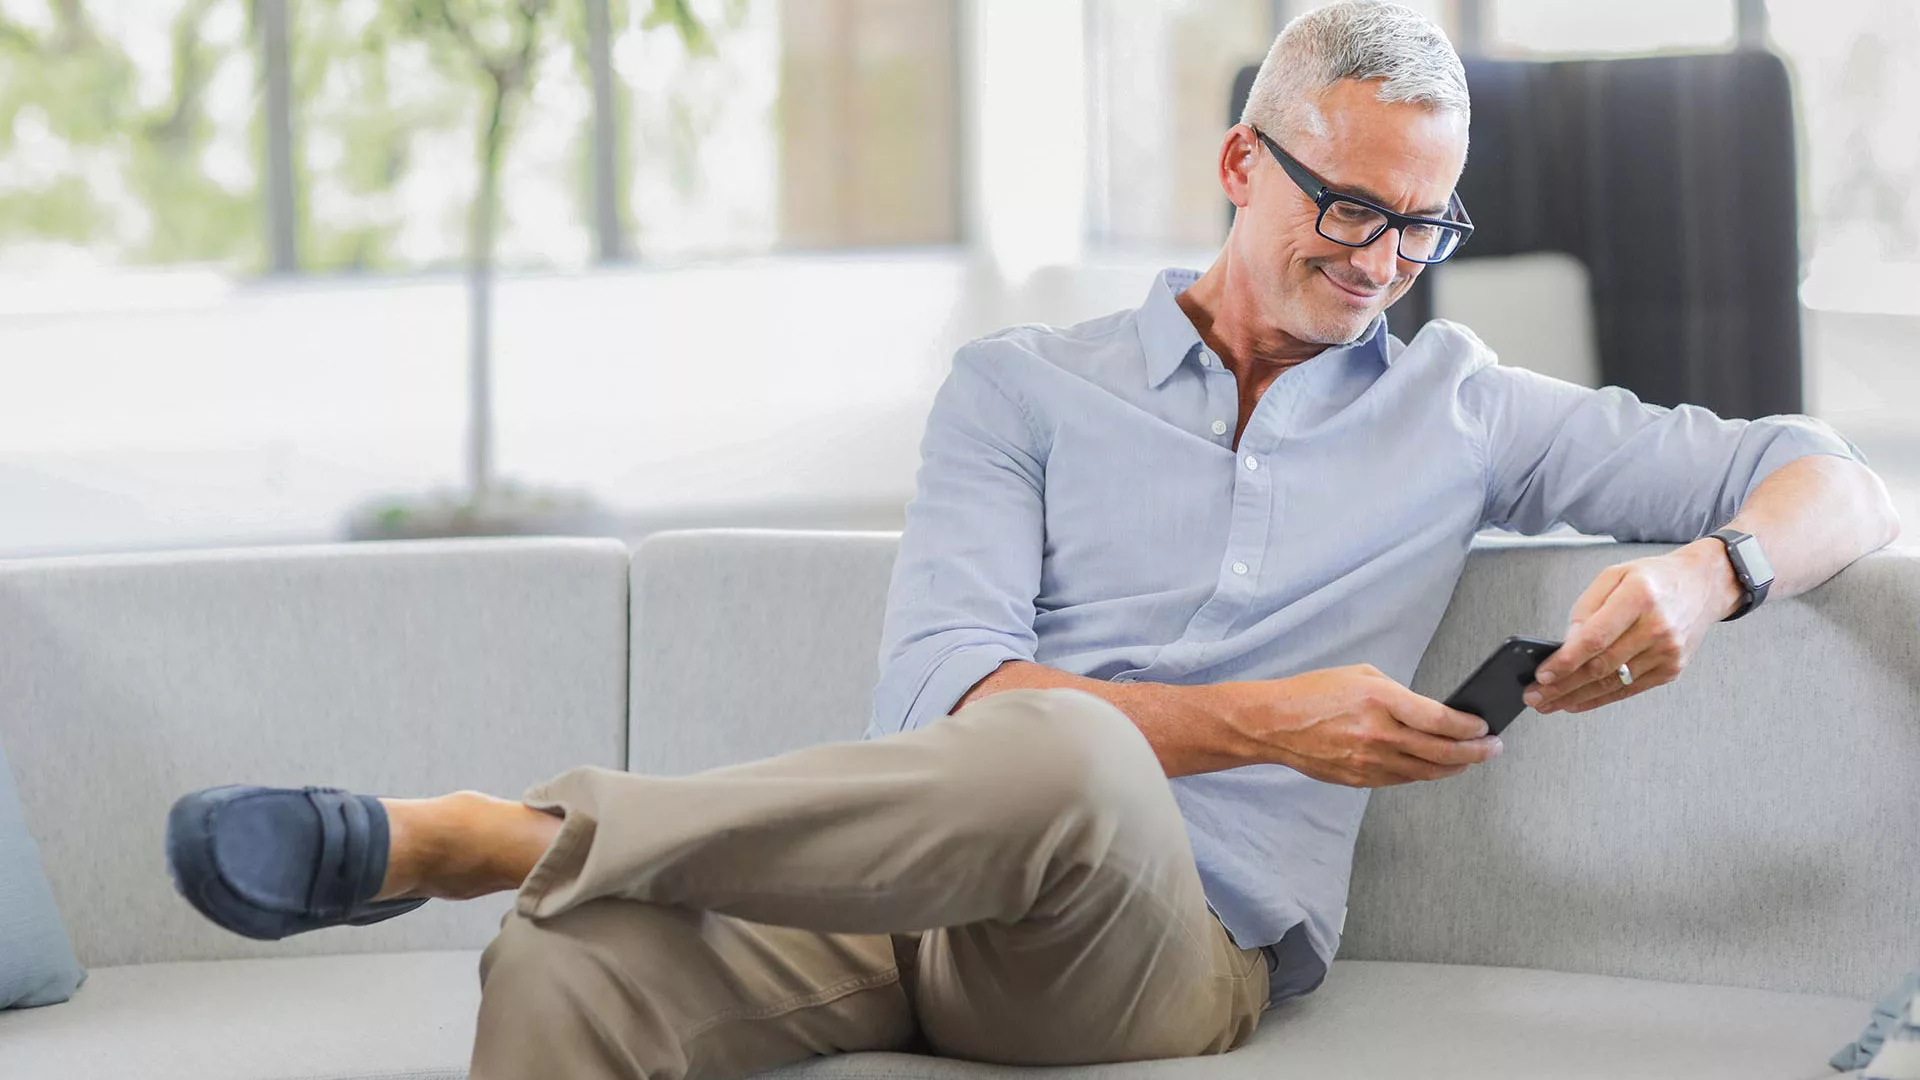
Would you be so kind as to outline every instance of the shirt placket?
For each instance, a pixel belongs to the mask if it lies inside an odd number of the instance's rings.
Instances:
[[[1283,436],[1297,400],[1291,371],[1271,383],[1253,410],[1237,451],[1232,450],[1232,427],[1215,422],[1215,435],[1222,446],[1235,454],[1231,513],[1227,540],[1219,568],[1215,591],[1193,616],[1183,637],[1192,642],[1218,642],[1256,595],[1271,532],[1276,474],[1271,465],[1271,451]],[[1216,416],[1238,416],[1238,393],[1235,378],[1205,349],[1199,356],[1207,382],[1209,410]]]

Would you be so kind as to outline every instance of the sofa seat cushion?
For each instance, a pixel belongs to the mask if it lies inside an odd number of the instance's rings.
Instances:
[[[900,1054],[864,1054],[818,1059],[766,1075],[786,1080],[979,1080],[1021,1078],[1270,1080],[1277,1077],[1351,1080],[1417,1076],[1423,1080],[1620,1080],[1685,1077],[1689,1080],[1825,1080],[1834,1076],[1825,1059],[1855,1035],[1872,1003],[1840,998],[1519,969],[1373,961],[1336,962],[1320,990],[1267,1011],[1252,1042],[1226,1057],[1052,1069],[1007,1069]]]
[[[108,1080],[136,1076],[151,1080],[360,1080],[461,1080],[466,1076],[479,1000],[478,952],[456,951],[163,963],[97,968],[67,1004],[0,1013],[0,1076],[13,1080]]]
[[[1006,1069],[911,1055],[870,1053],[818,1059],[768,1074],[786,1080],[988,1080],[992,1077],[1269,1079],[1278,1076],[1310,1076],[1320,1080],[1415,1076],[1428,1080],[1570,1080],[1684,1076],[1692,1080],[1825,1080],[1834,1076],[1824,1059],[1856,1033],[1871,1004],[1850,999],[1515,969],[1365,961],[1338,961],[1318,992],[1268,1011],[1252,1043],[1227,1057],[1060,1069]],[[460,1080],[465,1074],[478,1004],[477,952],[443,952],[174,963],[100,968],[67,1004],[0,1014],[0,1075],[13,1080],[101,1080],[136,1075],[157,1080]]]

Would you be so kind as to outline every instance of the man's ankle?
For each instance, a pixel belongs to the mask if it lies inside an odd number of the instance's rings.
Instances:
[[[518,802],[496,798],[476,791],[460,791],[429,799],[381,799],[388,813],[390,838],[388,867],[377,899],[431,898],[466,899],[518,888],[559,830],[561,819]]]

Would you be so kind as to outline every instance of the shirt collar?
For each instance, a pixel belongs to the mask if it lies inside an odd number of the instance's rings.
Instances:
[[[1175,298],[1202,275],[1191,269],[1169,268],[1158,274],[1137,316],[1137,330],[1146,363],[1146,371],[1149,387],[1158,389],[1204,342]],[[1393,359],[1385,317],[1377,318],[1360,339],[1339,349],[1349,350],[1356,356],[1374,358],[1382,368],[1391,365]]]
[[[1202,342],[1200,336],[1176,300],[1177,295],[1198,280],[1200,274],[1193,270],[1173,268],[1164,270],[1157,276],[1137,317],[1137,330],[1144,356],[1149,386],[1158,389]]]
[[[1390,332],[1384,314],[1377,317],[1362,337],[1348,346],[1343,346],[1356,356],[1374,358],[1382,368],[1392,365],[1394,354],[1390,346]]]

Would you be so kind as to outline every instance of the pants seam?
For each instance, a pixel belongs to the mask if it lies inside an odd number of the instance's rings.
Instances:
[[[731,1008],[708,1017],[677,1034],[683,1045],[723,1024],[736,1021],[753,1021],[770,1019],[804,1008],[827,1004],[841,999],[859,991],[898,982],[898,968],[853,978],[756,1008]]]
[[[784,886],[775,891],[757,892],[742,887],[740,883],[717,882],[712,879],[684,883],[690,891],[704,891],[716,885],[729,892],[761,899],[778,899],[800,891],[815,899],[858,899],[880,894],[891,895],[904,890],[900,883],[858,886],[836,886],[820,888]],[[1143,886],[1142,879],[1146,876],[1144,865],[1125,859],[1108,859],[1092,866],[1097,871],[1112,871],[1121,875],[1128,883],[1131,891],[1144,896],[1176,926],[1180,935],[1194,948],[1205,955],[1211,947],[1194,934],[1182,915],[1158,890]],[[1262,957],[1256,956],[1256,962],[1243,973],[1213,973],[1212,978],[1240,982],[1248,981],[1261,966]],[[935,880],[904,888],[931,891],[946,888],[945,882]],[[1228,935],[1226,946],[1241,952]],[[1218,925],[1218,919],[1209,912],[1209,919]],[[1225,935],[1223,926],[1218,932]],[[1018,921],[1006,925],[1020,925]]]

